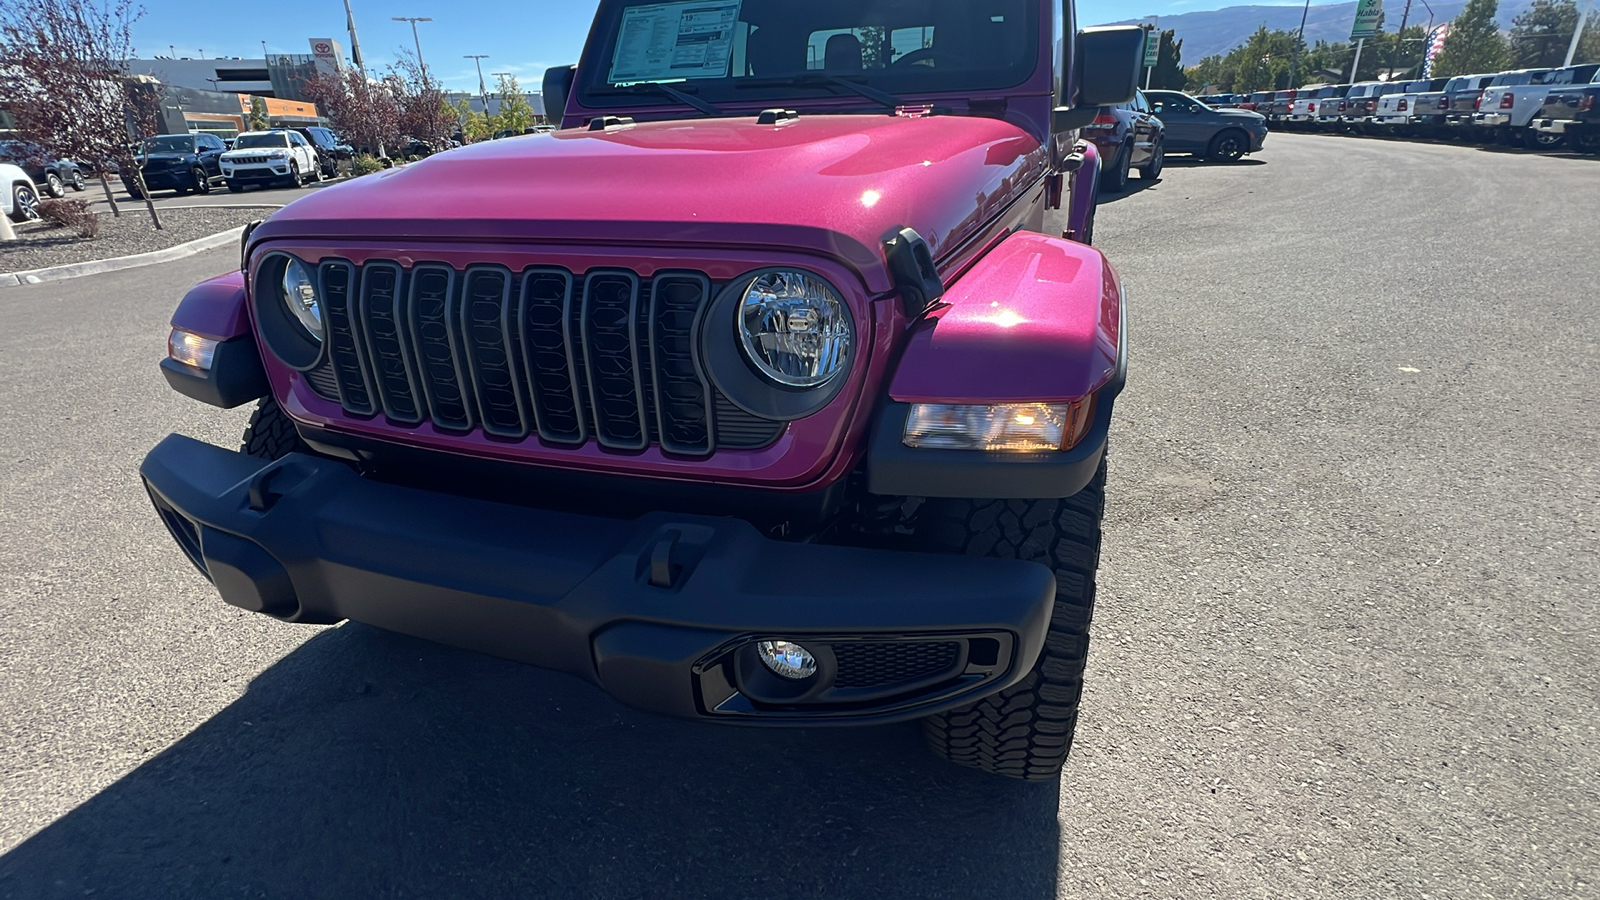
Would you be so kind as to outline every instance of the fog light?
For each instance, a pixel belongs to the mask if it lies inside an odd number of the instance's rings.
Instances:
[[[175,360],[202,370],[209,370],[212,365],[215,351],[219,342],[174,327],[169,336],[169,356]]]
[[[905,445],[919,448],[1021,452],[1062,450],[1075,446],[1087,429],[1092,403],[1079,401],[1071,403],[1021,403],[982,405],[917,403],[913,405],[907,422],[903,439]]]
[[[757,646],[758,653],[763,663],[772,671],[783,678],[798,680],[809,678],[817,672],[816,660],[810,652],[796,642],[780,641],[760,641]]]

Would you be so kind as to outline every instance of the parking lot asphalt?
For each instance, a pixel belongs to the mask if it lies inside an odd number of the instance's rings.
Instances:
[[[172,394],[157,374],[168,315],[186,284],[229,266],[232,250],[133,271],[7,292],[0,303],[0,770],[0,897],[772,897],[1544,898],[1592,895],[1600,869],[1599,649],[1600,331],[1594,308],[1600,265],[1593,234],[1600,160],[1492,153],[1470,148],[1273,134],[1260,157],[1222,169],[1181,163],[1100,209],[1096,235],[1130,290],[1131,374],[1113,430],[1101,591],[1078,743],[1059,786],[1023,786],[940,764],[922,749],[916,727],[788,731],[715,728],[634,714],[580,681],[354,625],[316,629],[278,624],[222,605],[159,527],[134,473],[143,452],[170,431],[235,444],[247,414],[213,411]]]
[[[309,184],[294,188],[248,186],[243,192],[235,194],[219,184],[206,194],[182,194],[169,190],[153,191],[152,197],[158,209],[168,206],[217,206],[238,205],[279,207],[321,188],[339,182],[331,179],[324,182]],[[109,209],[103,189],[97,180],[90,180],[84,193],[68,192],[68,198],[88,199],[94,209],[104,212]],[[131,207],[136,210],[143,208],[143,200],[130,197],[120,181],[112,181],[111,185],[114,196],[120,208],[125,212]]]

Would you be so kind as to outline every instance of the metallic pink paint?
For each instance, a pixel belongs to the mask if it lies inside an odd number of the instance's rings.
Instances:
[[[1045,146],[1022,128],[998,119],[960,116],[907,117],[859,114],[804,116],[779,125],[761,125],[752,119],[704,119],[650,122],[595,132],[572,130],[470,145],[408,166],[320,190],[285,207],[257,229],[252,242],[269,246],[282,239],[378,240],[402,253],[418,242],[476,241],[593,243],[631,246],[646,254],[664,247],[779,248],[834,257],[852,268],[873,294],[892,289],[881,243],[901,227],[913,227],[928,241],[937,261],[1043,182],[1049,170]]]
[[[186,293],[171,319],[172,326],[212,339],[222,341],[250,333],[251,325],[246,309],[243,274],[235,271],[206,280],[192,288]]]
[[[888,390],[891,398],[901,402],[975,403],[1078,400],[1089,395],[1113,378],[1118,362],[1122,298],[1119,278],[1100,251],[1077,242],[1021,231],[1007,238],[946,291],[944,305],[915,326]]]

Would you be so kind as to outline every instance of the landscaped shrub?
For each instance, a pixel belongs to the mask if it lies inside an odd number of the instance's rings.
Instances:
[[[48,199],[40,202],[37,207],[40,217],[59,226],[75,229],[79,237],[89,239],[97,237],[99,229],[98,215],[90,210],[88,202],[80,199]]]
[[[373,156],[363,154],[355,157],[350,164],[351,177],[357,177],[381,171],[384,167],[380,161]]]

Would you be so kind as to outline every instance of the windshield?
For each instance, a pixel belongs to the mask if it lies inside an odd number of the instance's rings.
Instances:
[[[264,148],[282,148],[288,146],[286,135],[279,133],[244,134],[237,138],[233,149]]]
[[[1026,80],[1035,69],[1039,41],[1038,4],[1024,0],[817,0],[803,4],[785,0],[705,0],[663,3],[646,0],[625,0],[604,6],[582,70],[579,101],[590,107],[682,104],[667,91],[632,89],[642,83],[664,84],[706,102],[748,102],[764,97],[849,97],[852,103],[871,102],[827,80],[840,77],[891,94],[1011,87]]]
[[[168,135],[149,139],[145,142],[144,147],[146,153],[194,153],[195,140],[192,136],[184,135]]]

